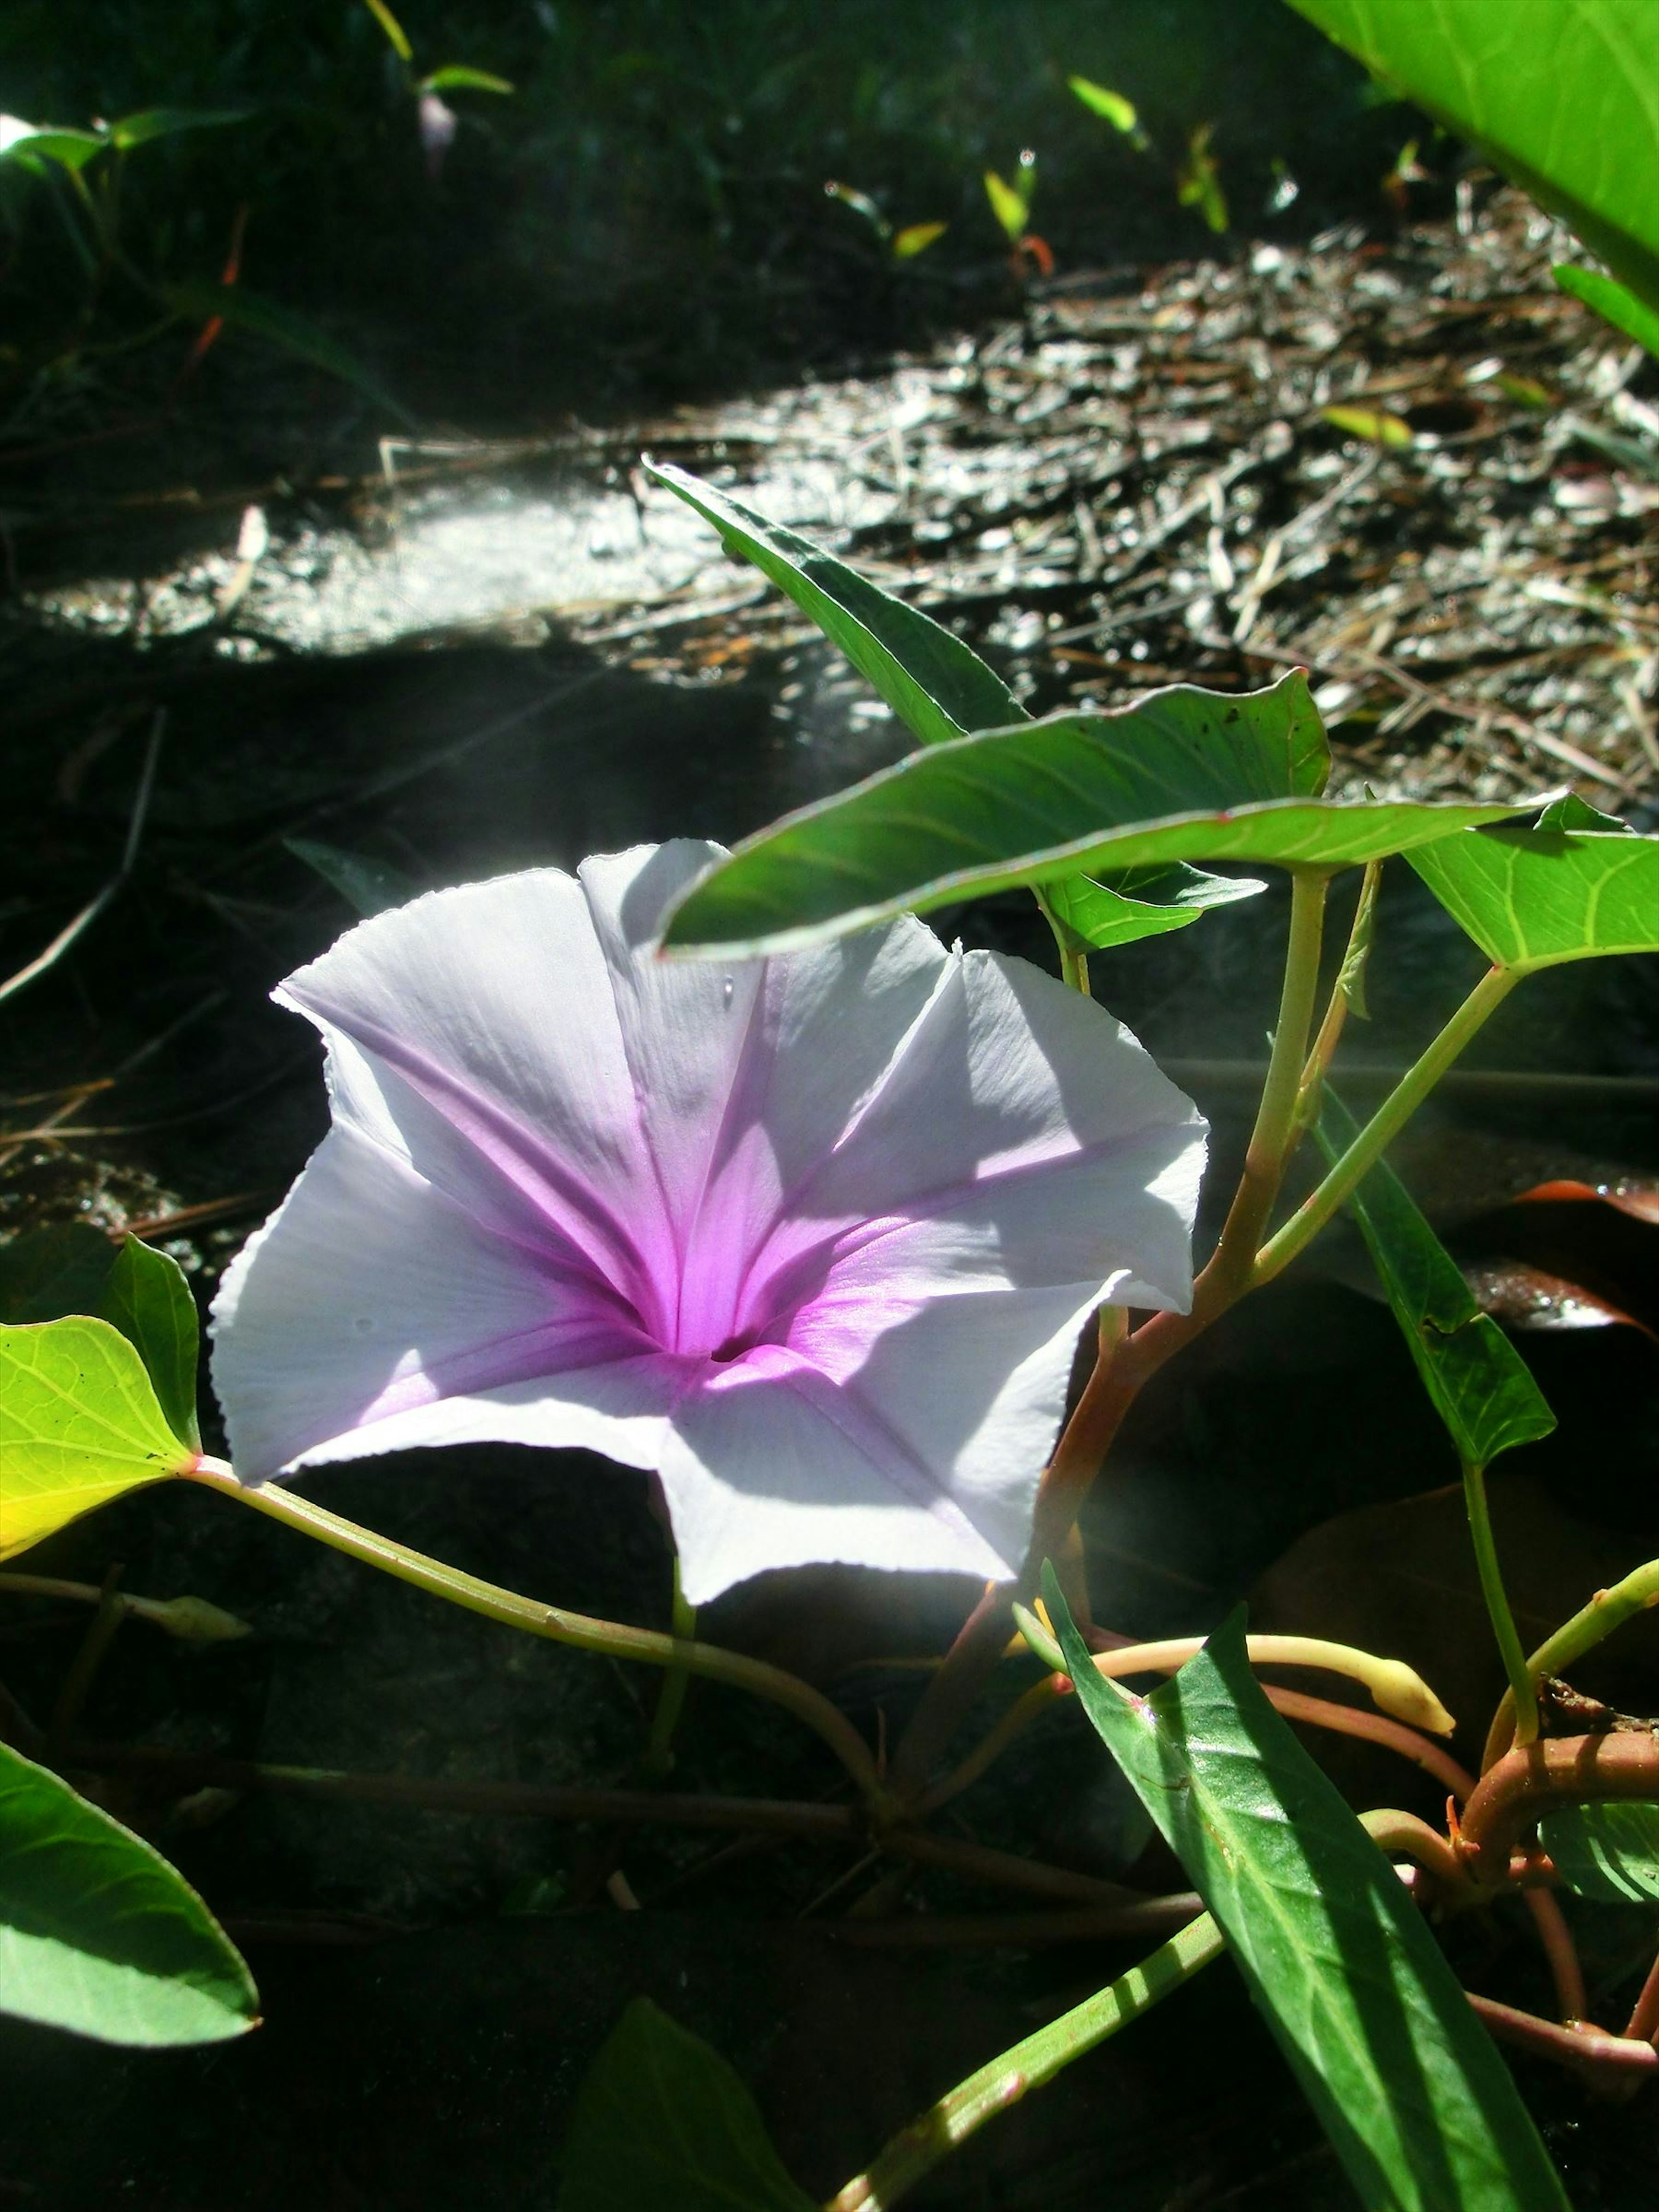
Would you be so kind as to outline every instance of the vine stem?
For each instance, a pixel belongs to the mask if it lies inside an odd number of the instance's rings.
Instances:
[[[1586,1736],[1547,1738],[1510,1749],[1486,1770],[1462,1809],[1459,1849],[1482,1880],[1503,1880],[1517,1839],[1551,1808],[1569,1804],[1629,1799],[1659,1802],[1659,1739],[1645,1730]],[[1484,1872],[1488,1864],[1501,1872],[1489,1877]]]
[[[713,1679],[781,1705],[815,1731],[836,1754],[873,1812],[885,1810],[886,1793],[871,1749],[842,1713],[810,1685],[783,1670],[713,1645],[571,1613],[490,1584],[343,1518],[277,1485],[242,1485],[228,1462],[204,1455],[181,1474],[189,1479],[429,1593],[499,1623],[574,1648]]]
[[[1491,1523],[1484,1466],[1465,1460],[1462,1470],[1467,1514],[1482,1594],[1510,1684],[1509,1698],[1511,1711],[1518,1715],[1517,1733],[1521,1743],[1532,1743],[1539,1735],[1540,1722],[1536,1691],[1504,1587]]]
[[[1251,1275],[1252,1287],[1271,1279],[1297,1255],[1336,1212],[1466,1045],[1521,979],[1522,970],[1495,965],[1478,983],[1311,1194],[1256,1255]]]
[[[1212,1917],[1204,1912],[1142,1962],[1054,2022],[1005,2051],[959,2084],[893,2138],[866,2172],[854,2178],[824,2206],[823,2212],[886,2212],[972,2134],[1166,1996],[1221,1954],[1225,1942]]]
[[[1528,1680],[1534,1684],[1544,1675],[1557,1675],[1620,1626],[1644,1611],[1659,1607],[1659,1562],[1658,1559],[1632,1571],[1618,1583],[1599,1592],[1533,1653],[1527,1663]],[[1483,1759],[1483,1769],[1491,1767],[1509,1748],[1515,1732],[1515,1705],[1507,1692],[1495,1716]]]

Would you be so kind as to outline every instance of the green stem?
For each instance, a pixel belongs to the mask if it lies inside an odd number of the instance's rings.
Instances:
[[[873,1811],[884,1810],[887,1796],[874,1759],[862,1737],[836,1707],[804,1680],[763,1662],[701,1643],[570,1613],[490,1584],[350,1522],[278,1485],[243,1486],[226,1462],[204,1455],[184,1475],[398,1578],[490,1620],[578,1649],[714,1679],[782,1705],[817,1733],[835,1753]]]
[[[893,2138],[866,2171],[850,2180],[823,2208],[823,2212],[886,2212],[974,2132],[1160,2000],[1221,1954],[1224,1942],[1212,1917],[1205,1912],[1139,1965],[1053,2023],[1009,2049],[958,2085]]]
[[[1528,1680],[1534,1685],[1543,1676],[1559,1674],[1620,1626],[1643,1612],[1659,1607],[1659,1560],[1653,1560],[1633,1571],[1618,1583],[1600,1592],[1536,1650],[1527,1662]],[[1508,1749],[1514,1730],[1515,1703],[1507,1693],[1495,1718],[1483,1759],[1483,1771]]]
[[[1364,1017],[1363,981],[1374,932],[1374,915],[1382,864],[1375,859],[1365,866],[1347,945],[1328,1001],[1327,1009],[1298,1084],[1296,1114],[1298,1128],[1310,1127],[1317,1116],[1319,1092],[1352,1009]]]
[[[1513,1709],[1519,1716],[1518,1732],[1521,1741],[1530,1744],[1539,1734],[1539,1715],[1534,1685],[1504,1588],[1490,1520],[1484,1467],[1466,1461],[1462,1468],[1467,1512],[1482,1594],[1509,1680]]]
[[[691,1678],[684,1661],[677,1659],[671,1664],[664,1678],[641,1765],[642,1773],[653,1778],[665,1777],[673,1768],[672,1745]],[[696,1641],[696,1610],[685,1601],[682,1588],[679,1557],[675,1552],[672,1570],[672,1628],[674,1639],[689,1645]]]
[[[1449,1066],[1519,981],[1521,971],[1495,966],[1484,976],[1309,1198],[1258,1253],[1251,1277],[1252,1288],[1271,1279],[1311,1241],[1346,1200]]]

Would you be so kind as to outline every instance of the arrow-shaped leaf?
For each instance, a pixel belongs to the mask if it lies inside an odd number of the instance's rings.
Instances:
[[[751,562],[811,618],[924,745],[1021,720],[1024,711],[998,677],[967,645],[929,617],[891,595],[795,532],[769,521],[737,500],[672,465],[646,463],[650,473],[715,526],[730,552]]]
[[[1324,733],[1300,671],[1267,690],[1236,696],[1175,685],[1114,712],[1068,714],[966,738],[921,752],[745,840],[680,903],[664,939],[669,949],[749,953],[811,944],[898,914],[1050,878],[1213,860],[1335,867],[1357,864],[1523,810],[1430,802],[1340,802],[1321,799],[1328,759]]]
[[[1411,864],[1438,900],[1496,964],[1526,972],[1585,957],[1659,950],[1659,836],[1566,826],[1583,817],[1557,806],[1534,826],[1467,831],[1409,854]]]
[[[198,1457],[194,1448],[170,1432],[139,1353],[106,1320],[76,1316],[39,1324],[0,1327],[0,1559],[21,1552],[77,1517],[125,1492],[180,1472]]]
[[[1369,1172],[1348,1202],[1428,1395],[1446,1425],[1461,1463],[1482,1469],[1503,1451],[1549,1434],[1557,1422],[1522,1358],[1493,1320],[1480,1310],[1461,1272],[1392,1170],[1381,1162]],[[1358,1135],[1358,1125],[1328,1089],[1323,1097],[1316,1135],[1328,1159],[1334,1164]]]
[[[1403,2212],[1467,2212],[1476,2205],[1528,2212],[1565,2212],[1566,2198],[1509,2074],[1396,1874],[1255,1682],[1247,1659],[1241,1609],[1167,1685],[1147,1699],[1127,1697],[1098,1675],[1049,1569],[1044,1576],[1047,1603],[1082,1705],[1202,1895],[1365,2206]]]
[[[179,2046],[225,2040],[258,2024],[258,1996],[246,1966],[198,1896],[152,1847],[77,1795],[57,1776],[0,1744],[0,2011],[107,2042],[134,2046]]]
[[[717,2052],[646,1999],[635,1999],[601,2049],[579,2094],[564,2157],[558,2212],[812,2212],[811,2200],[793,2182],[773,2147],[754,2101],[738,2075]]]

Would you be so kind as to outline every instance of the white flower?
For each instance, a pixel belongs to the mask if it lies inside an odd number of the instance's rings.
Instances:
[[[1007,1578],[1022,1565],[1039,1472],[1054,1442],[1080,1323],[1099,1301],[1184,1310],[1191,1296],[1190,1233],[1206,1132],[1194,1109],[1109,1015],[1021,961],[945,950],[913,918],[812,951],[726,968],[652,957],[665,911],[720,849],[685,841],[433,894],[359,925],[276,994],[316,1024],[327,1043],[333,1126],[283,1206],[232,1265],[216,1302],[214,1374],[242,1480],[413,1446],[491,1441],[588,1448],[660,1474],[692,1604],[764,1569],[828,1561]]]

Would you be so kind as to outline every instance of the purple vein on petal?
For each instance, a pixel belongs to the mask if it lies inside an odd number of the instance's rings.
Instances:
[[[436,1111],[508,1188],[528,1203],[538,1223],[551,1233],[556,1258],[562,1252],[586,1267],[600,1285],[628,1291],[646,1314],[659,1297],[655,1277],[632,1235],[579,1176],[507,1109],[397,1034],[367,1017],[342,1011],[323,994],[310,990],[295,1002],[384,1062]]]

